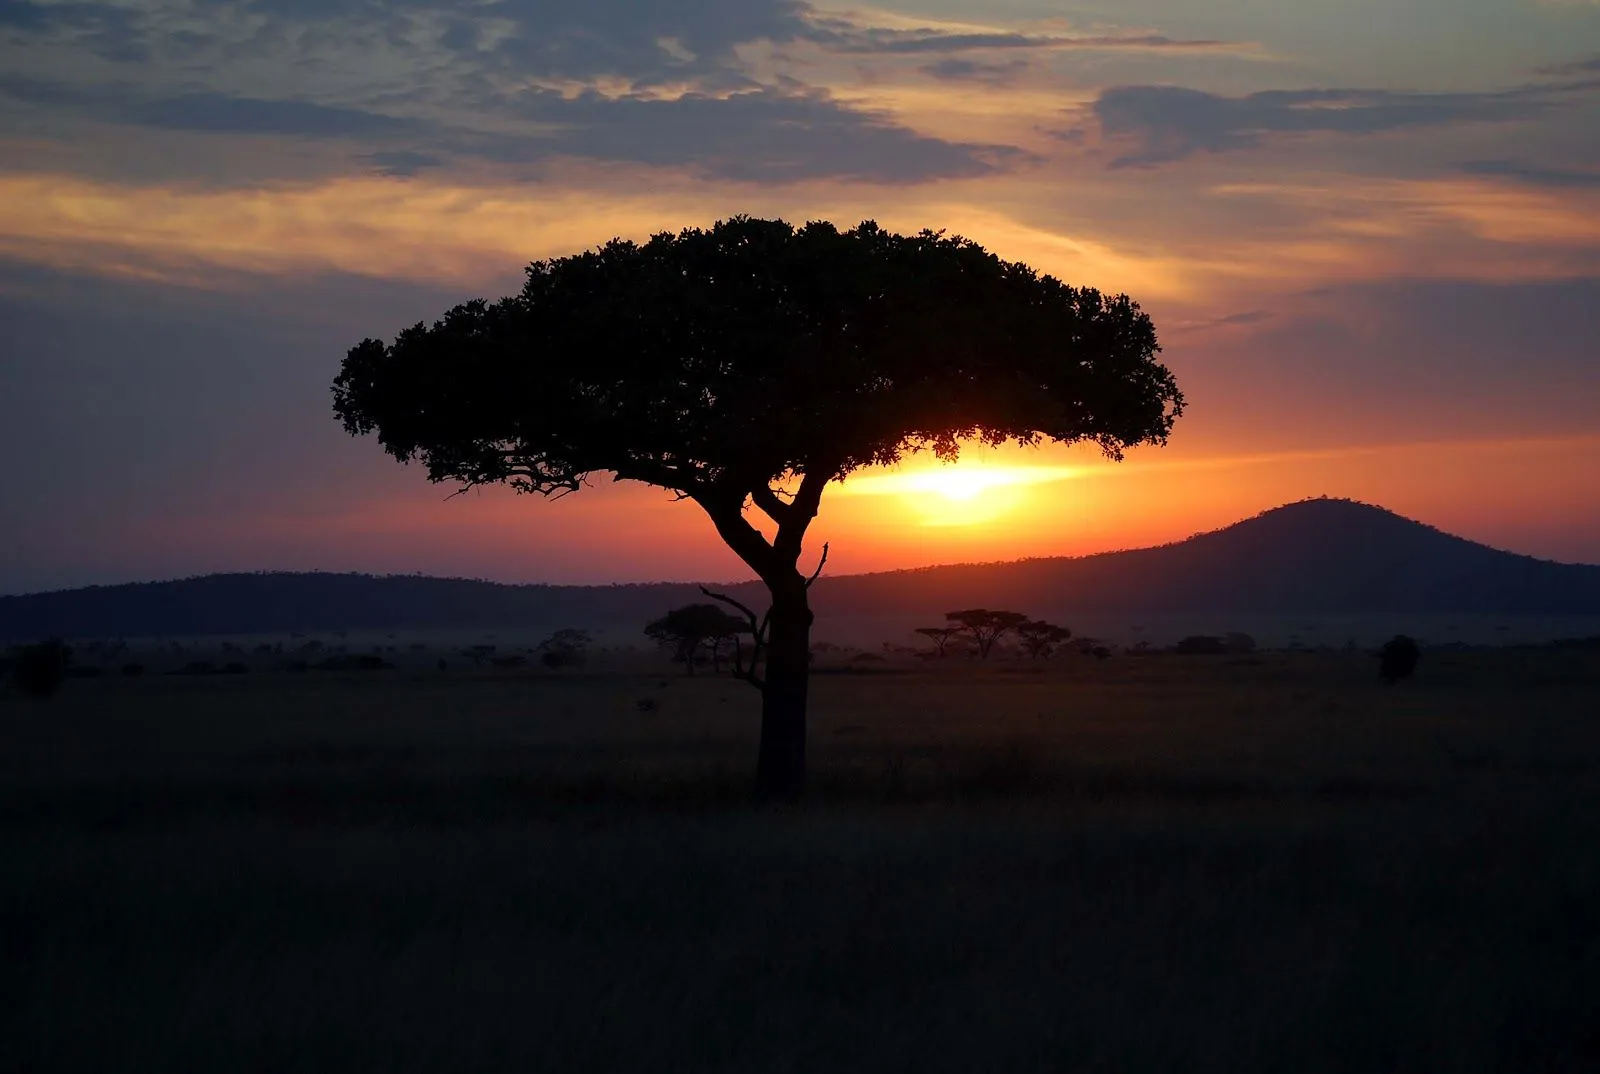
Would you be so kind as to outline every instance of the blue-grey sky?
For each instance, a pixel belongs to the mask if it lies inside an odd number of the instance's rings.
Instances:
[[[1170,448],[1111,470],[1059,452],[1032,461],[1080,468],[1015,517],[961,529],[871,496],[844,497],[824,518],[848,569],[1092,550],[1174,538],[1304,494],[1355,494],[1477,538],[1540,555],[1600,562],[1600,2],[1589,0],[1124,0],[1118,3],[929,0],[850,7],[781,0],[0,0],[0,447],[16,464],[0,492],[0,592],[231,569],[325,567],[583,581],[738,574],[694,513],[647,490],[602,488],[553,506],[491,495],[453,500],[336,427],[327,386],[349,344],[437,314],[459,299],[513,290],[527,260],[741,213],[954,230],[1075,282],[1130,292],[1151,311],[1192,405]],[[648,557],[617,535],[643,525],[667,535]]]

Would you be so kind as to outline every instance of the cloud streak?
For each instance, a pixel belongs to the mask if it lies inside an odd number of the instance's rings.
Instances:
[[[1139,167],[1175,162],[1200,153],[1222,153],[1257,148],[1272,138],[1311,134],[1366,135],[1461,124],[1506,122],[1539,116],[1560,106],[1569,86],[1531,86],[1496,92],[1424,94],[1370,89],[1315,89],[1261,92],[1235,97],[1175,86],[1137,85],[1107,88],[1093,104],[1092,111],[1106,140],[1129,147],[1110,162],[1113,168]]]

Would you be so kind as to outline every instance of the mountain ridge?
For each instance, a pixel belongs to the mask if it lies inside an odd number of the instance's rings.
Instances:
[[[1225,527],[1162,545],[1077,556],[944,565],[821,578],[812,593],[817,616],[938,615],[952,607],[1015,607],[1033,614],[1132,613],[1472,613],[1600,616],[1600,566],[1560,563],[1492,548],[1378,507],[1349,500],[1318,498],[1282,505]],[[41,637],[175,636],[378,629],[382,630],[634,625],[674,605],[705,599],[697,583],[641,582],[594,586],[504,583],[427,576],[310,572],[262,572],[219,574],[0,597],[0,641]],[[718,588],[748,601],[763,597],[757,582],[725,583]]]

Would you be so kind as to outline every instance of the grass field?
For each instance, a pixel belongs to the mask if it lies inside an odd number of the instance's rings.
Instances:
[[[757,698],[741,683],[658,673],[314,673],[73,681],[51,702],[0,699],[0,1069],[7,1071],[885,1071],[1574,1072],[1600,1070],[1600,652],[1575,649],[1429,654],[1416,681],[1384,689],[1365,654],[1123,658],[815,676],[811,794],[802,805],[765,809],[749,802]]]

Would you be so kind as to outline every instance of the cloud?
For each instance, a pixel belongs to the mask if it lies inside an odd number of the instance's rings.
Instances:
[[[848,107],[820,92],[787,92],[765,88],[717,97],[689,93],[675,99],[587,94],[571,99],[549,92],[532,93],[518,108],[527,118],[561,125],[560,131],[538,141],[490,139],[477,150],[481,155],[509,162],[563,154],[660,166],[691,166],[717,177],[737,180],[782,181],[823,177],[901,183],[934,177],[959,178],[986,175],[1029,158],[1020,150],[1005,146],[956,143],[919,135],[884,116]]]
[[[954,57],[948,57],[920,68],[921,72],[941,81],[967,81],[997,84],[1008,83],[1028,67],[1027,62],[1021,60],[1004,63],[986,63]]]
[[[365,159],[376,165],[379,174],[391,177],[406,177],[413,176],[428,169],[442,167],[447,163],[444,158],[431,154],[407,150],[375,152],[367,155]]]
[[[1549,66],[1542,69],[1542,73],[1550,75],[1563,76],[1582,76],[1588,74],[1600,74],[1600,55]],[[1600,0],[1594,0],[1595,4],[1600,4]]]
[[[1466,162],[1458,167],[1465,174],[1508,179],[1535,186],[1576,189],[1600,188],[1600,171],[1590,171],[1532,166],[1508,160],[1483,160]]]
[[[0,0],[0,29],[42,36],[71,35],[77,44],[98,57],[116,62],[142,63],[149,59],[148,35],[137,10],[112,4],[85,2],[38,3],[28,0]]]
[[[1557,107],[1556,93],[1569,87],[1527,87],[1497,92],[1428,94],[1356,89],[1318,89],[1260,92],[1240,97],[1230,97],[1182,87],[1143,85],[1104,89],[1092,107],[1106,138],[1131,143],[1133,147],[1111,162],[1113,167],[1146,166],[1180,160],[1200,152],[1218,153],[1253,148],[1272,136],[1317,133],[1368,134],[1416,128],[1525,119]]]
[[[128,104],[110,110],[119,121],[166,129],[251,134],[270,134],[312,138],[358,138],[419,132],[425,125],[415,119],[305,101],[249,98],[216,93],[195,93]]]
[[[365,157],[388,174],[402,175],[445,164],[450,158],[471,158],[510,165],[537,165],[566,157],[682,168],[720,179],[782,182],[823,178],[899,183],[988,175],[1031,158],[1010,146],[952,142],[919,134],[879,114],[846,105],[819,91],[763,88],[721,96],[693,93],[667,98],[634,93],[614,97],[588,91],[573,97],[551,90],[534,89],[497,98],[498,130],[299,100],[272,100],[208,93],[139,99],[133,91],[116,87],[85,90],[35,80],[0,78],[0,92],[28,103],[68,106],[101,121],[163,129],[243,136],[271,135],[310,139],[341,139],[382,143]]]
[[[1015,31],[957,31],[929,28],[906,29],[835,23],[813,29],[809,38],[832,46],[843,52],[863,54],[942,54],[978,50],[1194,50],[1209,51],[1240,48],[1239,42],[1206,39],[1176,39],[1157,34],[1089,35],[1040,34]]]
[[[1257,309],[1206,319],[1179,321],[1170,325],[1168,331],[1179,334],[1207,332],[1222,328],[1251,326],[1263,323],[1271,319],[1273,315],[1269,311]]]
[[[793,0],[689,0],[672,4],[598,0],[579,6],[554,0],[503,0],[487,7],[458,0],[426,0],[379,7],[357,0],[252,0],[248,14],[268,21],[243,39],[220,17],[186,25],[181,79],[159,65],[119,82],[73,81],[69,64],[0,77],[0,93],[53,113],[117,125],[240,137],[265,136],[362,142],[360,159],[393,176],[467,159],[534,168],[567,157],[688,169],[708,178],[773,182],[834,178],[899,184],[988,175],[1033,158],[1017,147],[936,137],[910,129],[890,114],[784,77],[757,80],[742,69],[737,50],[746,43],[814,39],[821,32],[810,8]],[[232,65],[252,60],[297,71],[294,86],[275,96],[257,80],[246,93],[231,76]],[[54,9],[89,5],[21,5],[1,0],[12,23],[41,34],[66,18]],[[428,74],[397,79],[377,73],[395,66]],[[347,59],[372,38],[371,62]],[[169,22],[168,44],[183,27]]]

